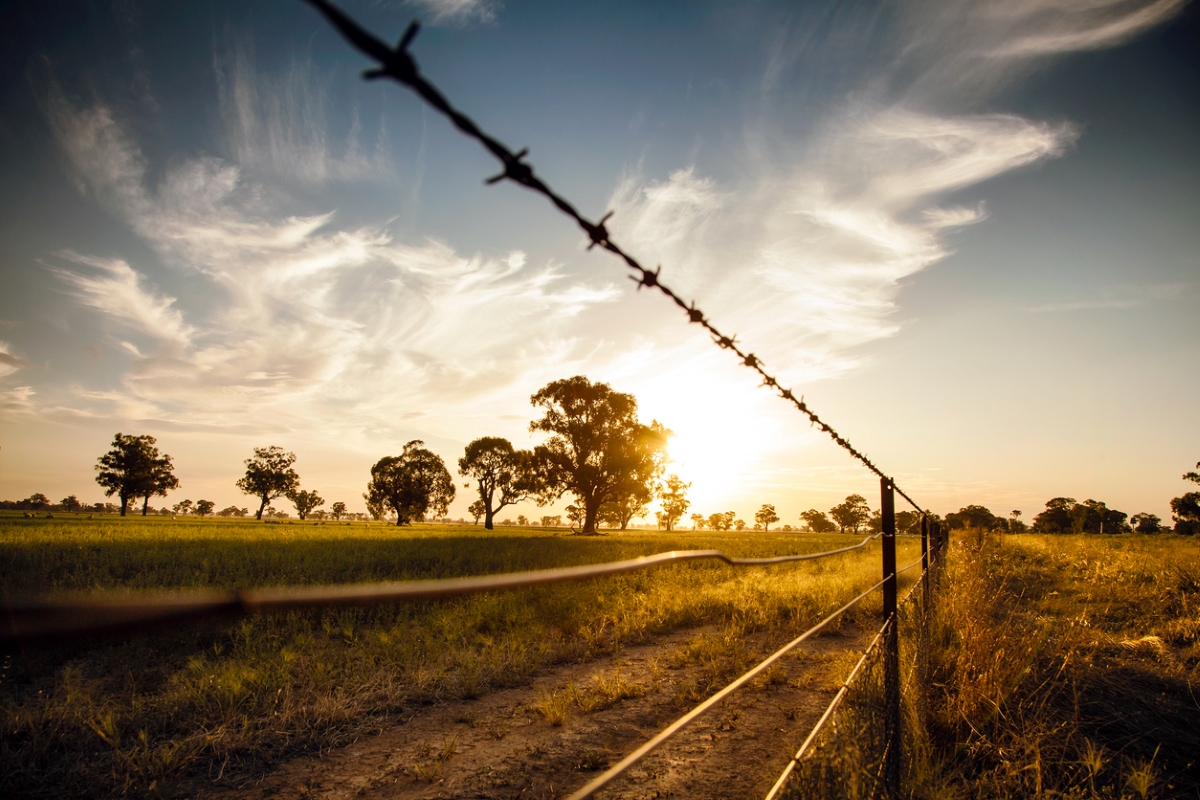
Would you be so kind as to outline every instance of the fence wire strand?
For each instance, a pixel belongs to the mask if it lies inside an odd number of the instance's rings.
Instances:
[[[501,163],[502,171],[486,180],[488,184],[509,180],[544,196],[560,211],[575,221],[590,240],[589,249],[597,246],[620,258],[633,273],[630,277],[640,288],[656,289],[687,314],[689,322],[701,326],[718,346],[735,354],[744,365],[758,374],[764,385],[774,390],[851,455],[880,478],[888,478],[879,467],[811,409],[803,398],[780,384],[777,378],[766,370],[761,359],[738,344],[736,335],[725,335],[693,302],[689,303],[661,281],[661,265],[653,271],[645,267],[613,241],[605,225],[615,212],[609,211],[596,222],[588,220],[565,198],[553,190],[538,176],[527,159],[528,148],[514,152],[481,128],[468,116],[453,106],[435,86],[423,76],[408,49],[420,29],[418,21],[411,22],[394,49],[358,24],[328,0],[305,0],[322,14],[352,46],[380,65],[363,72],[364,79],[390,78],[407,87],[448,118],[459,131],[478,142]],[[922,508],[892,481],[894,490],[920,512]]]
[[[876,533],[851,546],[821,552],[760,558],[736,558],[717,550],[671,551],[617,562],[459,578],[337,586],[295,587],[233,591],[197,591],[132,598],[112,595],[89,595],[83,598],[40,598],[6,603],[0,621],[0,641],[68,638],[82,634],[126,632],[153,627],[264,612],[335,606],[349,606],[442,598],[588,579],[697,560],[717,560],[736,567],[765,566],[825,558],[861,549],[881,535]]]
[[[567,800],[582,800],[591,796],[617,778],[714,706],[766,669],[772,664],[803,642],[814,635],[877,589],[884,585],[891,575],[870,587],[778,650],[669,726],[618,763],[569,796]]]
[[[897,609],[897,614],[885,621],[821,716],[784,769],[764,800],[774,800],[784,788],[798,763],[803,759],[815,741],[820,732],[830,720],[847,695],[852,684],[873,652],[883,639],[889,625],[897,624],[899,610],[905,607],[921,585],[920,580],[926,570],[922,570],[913,587],[899,603]],[[896,572],[897,576],[921,562],[917,561]]]

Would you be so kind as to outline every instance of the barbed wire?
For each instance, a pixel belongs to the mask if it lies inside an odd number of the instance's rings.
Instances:
[[[471,577],[337,586],[295,587],[233,591],[197,591],[139,597],[91,595],[81,599],[48,597],[5,602],[0,619],[0,642],[67,639],[85,634],[116,633],[272,611],[281,611],[330,606],[355,606],[450,597],[507,590],[606,576],[696,560],[717,560],[736,567],[756,567],[826,558],[863,548],[882,534],[874,534],[853,545],[826,551],[759,558],[732,557],[719,550],[672,551],[615,562]]]
[[[476,140],[502,164],[502,172],[485,180],[488,185],[504,180],[509,180],[544,196],[563,213],[574,220],[590,239],[589,249],[598,246],[620,258],[634,274],[629,277],[641,288],[656,289],[687,314],[689,322],[700,326],[709,333],[716,345],[735,354],[745,366],[756,372],[766,386],[776,391],[846,451],[879,477],[889,481],[897,493],[919,511],[924,510],[870,459],[809,408],[803,396],[797,397],[791,389],[783,387],[775,376],[766,370],[761,359],[738,344],[736,335],[727,335],[717,328],[693,302],[689,303],[661,281],[661,265],[651,272],[612,240],[605,225],[615,212],[609,211],[596,222],[589,221],[565,198],[557,193],[535,174],[532,165],[527,162],[528,147],[515,152],[484,131],[469,117],[454,107],[436,87],[422,76],[408,49],[420,28],[418,21],[411,22],[394,49],[390,47],[358,24],[328,0],[304,0],[319,11],[358,50],[381,65],[363,72],[363,78],[370,80],[388,77],[410,88],[429,104],[442,113],[465,135]]]

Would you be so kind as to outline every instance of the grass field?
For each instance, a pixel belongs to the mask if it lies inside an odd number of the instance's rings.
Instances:
[[[538,671],[682,628],[717,625],[713,646],[696,656],[713,659],[709,692],[719,687],[749,654],[734,651],[742,633],[778,630],[780,640],[806,627],[879,578],[878,544],[861,551],[810,563],[738,570],[707,561],[576,583],[445,601],[254,617],[232,624],[5,654],[0,690],[4,726],[0,791],[11,796],[171,796],[186,778],[251,774],[290,752],[333,745],[382,725],[406,708],[448,697],[469,697],[525,681]],[[854,537],[804,534],[631,532],[598,537],[567,537],[537,528],[487,531],[475,526],[281,523],[128,517],[27,519],[0,517],[0,584],[10,596],[31,592],[299,585],[460,576],[609,561],[675,549],[716,548],[739,556],[765,556],[843,547]],[[875,623],[880,602],[876,594],[844,620]],[[919,545],[903,539],[899,563],[912,561]]]
[[[905,796],[946,800],[953,798],[1200,798],[1200,566],[1200,541],[1180,536],[984,536],[971,532],[956,538],[948,556],[948,568],[926,624],[911,606],[901,625],[901,666],[905,696],[903,769]],[[883,741],[879,710],[883,699],[878,661],[854,689],[837,731],[825,736],[819,754],[801,769],[792,797],[872,797],[877,793],[878,763]],[[927,660],[917,657],[915,644],[923,639]]]

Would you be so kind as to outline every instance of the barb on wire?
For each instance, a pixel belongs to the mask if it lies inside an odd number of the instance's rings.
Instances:
[[[83,634],[114,633],[263,612],[330,606],[347,606],[441,598],[587,579],[651,568],[674,563],[710,559],[738,567],[763,566],[819,559],[866,547],[877,536],[869,536],[856,544],[827,551],[760,558],[737,558],[716,550],[671,551],[617,562],[460,578],[363,584],[346,586],[293,587],[236,591],[196,591],[138,597],[93,595],[72,599],[47,598],[6,604],[0,611],[0,642],[32,639],[49,640],[69,638]]]
[[[800,644],[814,635],[885,583],[884,579],[870,587],[781,648],[676,721],[622,760],[569,796],[568,800],[583,800],[603,788],[659,747],[685,727],[770,666]]]
[[[447,117],[463,134],[480,142],[502,165],[502,172],[485,180],[489,185],[507,179],[544,196],[557,208],[576,222],[590,240],[588,249],[598,246],[621,259],[633,273],[629,277],[641,288],[656,289],[687,314],[689,322],[701,326],[719,347],[735,354],[745,366],[756,372],[767,386],[809,418],[811,424],[818,427],[852,456],[881,478],[889,477],[866,456],[812,410],[802,396],[798,398],[765,368],[761,359],[738,345],[734,335],[727,335],[718,329],[693,302],[689,303],[661,281],[661,265],[652,272],[611,240],[606,224],[614,212],[609,211],[597,222],[592,222],[579,213],[572,204],[536,176],[532,166],[524,160],[528,153],[528,148],[515,152],[485,132],[470,118],[450,104],[441,92],[422,75],[408,48],[419,30],[419,23],[413,20],[395,48],[390,47],[358,24],[328,0],[305,0],[314,7],[358,50],[380,65],[362,73],[367,80],[389,77],[406,86]],[[919,511],[923,509],[892,481],[893,489]]]

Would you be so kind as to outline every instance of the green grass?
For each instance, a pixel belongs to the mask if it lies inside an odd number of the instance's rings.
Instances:
[[[0,705],[5,727],[0,743],[0,792],[36,796],[171,796],[185,779],[248,776],[291,752],[345,742],[406,709],[447,697],[469,697],[522,682],[541,670],[684,627],[715,624],[730,635],[770,629],[783,637],[803,629],[874,581],[879,573],[878,546],[811,563],[737,570],[716,562],[700,562],[596,580],[443,601],[253,617],[228,625],[10,653],[3,664]],[[764,556],[845,546],[853,537],[763,533],[632,532],[599,537],[566,537],[535,528],[487,531],[475,526],[354,524],[98,517],[66,519],[0,518],[0,581],[10,595],[49,590],[82,591],[297,585],[460,576],[609,561],[675,549],[716,548],[738,556]],[[846,618],[872,624],[880,604],[877,594]],[[918,544],[903,541],[901,563],[911,560]]]

